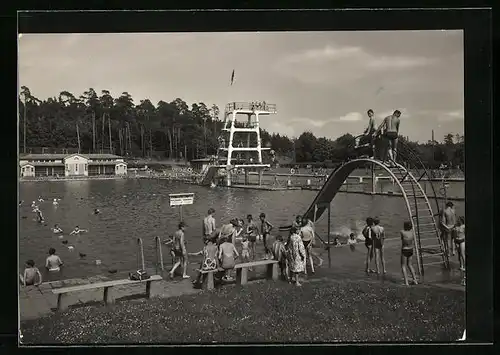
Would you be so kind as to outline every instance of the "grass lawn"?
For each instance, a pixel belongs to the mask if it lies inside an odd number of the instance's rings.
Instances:
[[[381,341],[453,341],[461,337],[465,322],[465,292],[420,285],[408,287],[392,284],[368,283],[357,280],[345,281],[323,279],[317,282],[305,282],[301,288],[281,282],[254,282],[243,287],[227,286],[210,292],[163,299],[123,301],[110,308],[99,306],[75,308],[61,314],[55,314],[41,319],[26,321],[21,324],[25,344],[148,343],[278,342],[283,343]]]

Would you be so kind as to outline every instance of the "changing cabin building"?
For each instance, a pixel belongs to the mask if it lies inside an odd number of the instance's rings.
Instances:
[[[111,154],[77,154],[29,154],[20,157],[20,177],[42,177],[46,176],[59,177],[81,177],[85,176],[112,175],[120,176],[127,174],[127,164],[122,157]]]

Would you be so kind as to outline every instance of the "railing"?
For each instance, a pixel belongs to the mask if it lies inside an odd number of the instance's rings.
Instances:
[[[228,103],[225,108],[225,112],[227,113],[236,110],[249,110],[253,111],[256,110],[264,111],[272,113],[277,113],[276,104],[269,104],[264,101],[261,102],[236,102]]]
[[[160,266],[161,270],[164,271],[164,264],[162,251],[162,247],[161,238],[158,236],[155,237],[156,254],[157,258],[156,263],[156,273],[158,273],[158,266]]]

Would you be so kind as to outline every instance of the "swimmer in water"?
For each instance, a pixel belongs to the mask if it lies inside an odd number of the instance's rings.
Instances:
[[[54,198],[52,203],[54,204],[52,205],[58,205],[58,202],[56,198]]]
[[[32,201],[31,207],[34,208],[38,207],[36,206],[36,202],[34,201]]]
[[[38,201],[40,202],[44,202],[44,200],[45,199],[41,198],[41,196],[39,196]]]
[[[59,257],[55,253],[55,249],[50,247],[49,251],[49,255],[46,260],[46,264],[45,265],[48,270],[52,272],[56,272],[60,271],[60,267],[64,264],[63,263]]]
[[[36,214],[37,220],[39,223],[43,223],[44,221],[43,215],[41,211],[38,207],[35,207],[34,211]]]
[[[21,200],[20,202],[19,200],[19,206],[21,206],[24,201],[25,200]]]
[[[52,232],[57,234],[59,233],[63,233],[63,231],[59,226],[58,224],[55,224],[52,230],[54,231]]]
[[[100,210],[96,208],[95,207],[93,214],[94,214],[96,215],[100,213]]]
[[[71,235],[75,234],[77,235],[81,233],[88,232],[88,230],[78,228],[80,227],[78,226],[76,226],[74,230],[69,234]]]

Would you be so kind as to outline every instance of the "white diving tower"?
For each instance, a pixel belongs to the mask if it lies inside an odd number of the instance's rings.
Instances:
[[[245,184],[249,183],[248,174],[249,170],[255,170],[259,172],[259,185],[261,184],[262,178],[262,172],[264,168],[269,168],[271,164],[263,164],[262,151],[271,149],[262,146],[260,134],[260,117],[276,114],[276,105],[263,102],[233,102],[226,105],[224,117],[224,123],[219,143],[218,155],[221,160],[225,160],[226,176],[226,185],[231,186],[231,176],[235,169],[243,169],[245,173]],[[237,122],[237,116],[242,116],[245,118]],[[241,158],[242,152],[245,158]]]

